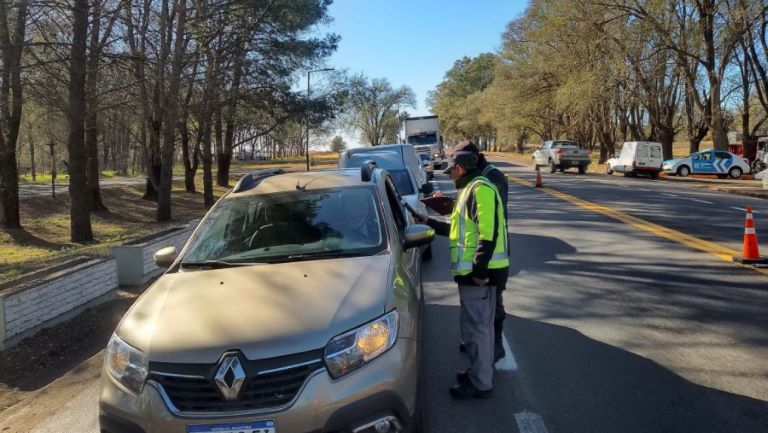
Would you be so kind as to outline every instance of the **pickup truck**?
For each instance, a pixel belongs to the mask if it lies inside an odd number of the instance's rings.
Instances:
[[[544,144],[533,153],[533,158],[534,168],[545,166],[549,167],[550,173],[554,173],[558,168],[561,172],[568,168],[577,167],[580,174],[584,174],[591,160],[591,151],[579,147],[577,142],[568,140],[552,140],[550,141],[545,141]]]

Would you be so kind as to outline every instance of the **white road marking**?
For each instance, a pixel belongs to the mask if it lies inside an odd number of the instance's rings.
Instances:
[[[709,201],[693,198],[686,198],[689,200],[701,203],[708,204],[714,204],[714,203]]]
[[[660,193],[663,195],[669,197],[673,197],[677,198],[679,196],[675,194],[664,193]]]
[[[526,411],[515,414],[515,417],[520,433],[547,433],[547,430],[540,415]]]
[[[638,190],[646,192],[651,192],[653,191],[648,189],[642,188],[635,188]]]
[[[744,208],[735,207],[731,207],[731,209],[737,210],[741,212],[746,212],[746,209]],[[754,214],[759,214],[762,213],[753,209],[752,212]]]
[[[506,335],[502,334],[502,339],[503,345],[505,352],[505,356],[498,361],[495,365],[496,369],[504,371],[516,371],[518,367],[516,360],[508,342]]]

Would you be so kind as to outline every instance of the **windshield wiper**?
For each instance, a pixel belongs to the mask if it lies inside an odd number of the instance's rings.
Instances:
[[[180,266],[187,268],[200,268],[215,269],[253,265],[259,263],[244,263],[230,262],[219,260],[207,260],[202,262],[182,262]]]
[[[290,255],[284,258],[285,261],[292,261],[311,260],[315,259],[336,258],[361,257],[371,255],[357,252],[341,252],[338,251],[334,252],[313,253]]]

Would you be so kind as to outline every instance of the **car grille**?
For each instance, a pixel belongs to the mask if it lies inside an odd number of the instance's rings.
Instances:
[[[222,396],[213,380],[209,378],[165,374],[157,372],[150,373],[150,380],[160,385],[177,412],[184,413],[231,412],[263,410],[281,407],[291,402],[300,390],[310,374],[323,367],[322,361],[318,360],[311,363],[293,367],[289,366],[281,370],[247,377],[237,400],[225,400]]]

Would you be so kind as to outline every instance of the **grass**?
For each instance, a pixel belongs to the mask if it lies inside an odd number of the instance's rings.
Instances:
[[[106,254],[110,246],[121,244],[129,240],[170,227],[188,223],[189,220],[203,216],[205,212],[202,194],[185,192],[183,181],[175,181],[173,191],[173,221],[164,223],[155,222],[156,203],[142,199],[144,185],[131,185],[106,188],[102,191],[102,198],[109,211],[93,213],[91,219],[95,241],[87,244],[70,243],[69,195],[64,194],[55,199],[47,195],[21,196],[21,216],[23,228],[14,230],[0,230],[0,281],[10,279],[61,260],[81,254]],[[214,186],[214,197],[220,197],[228,188]],[[202,191],[202,181],[197,179],[198,191]]]

